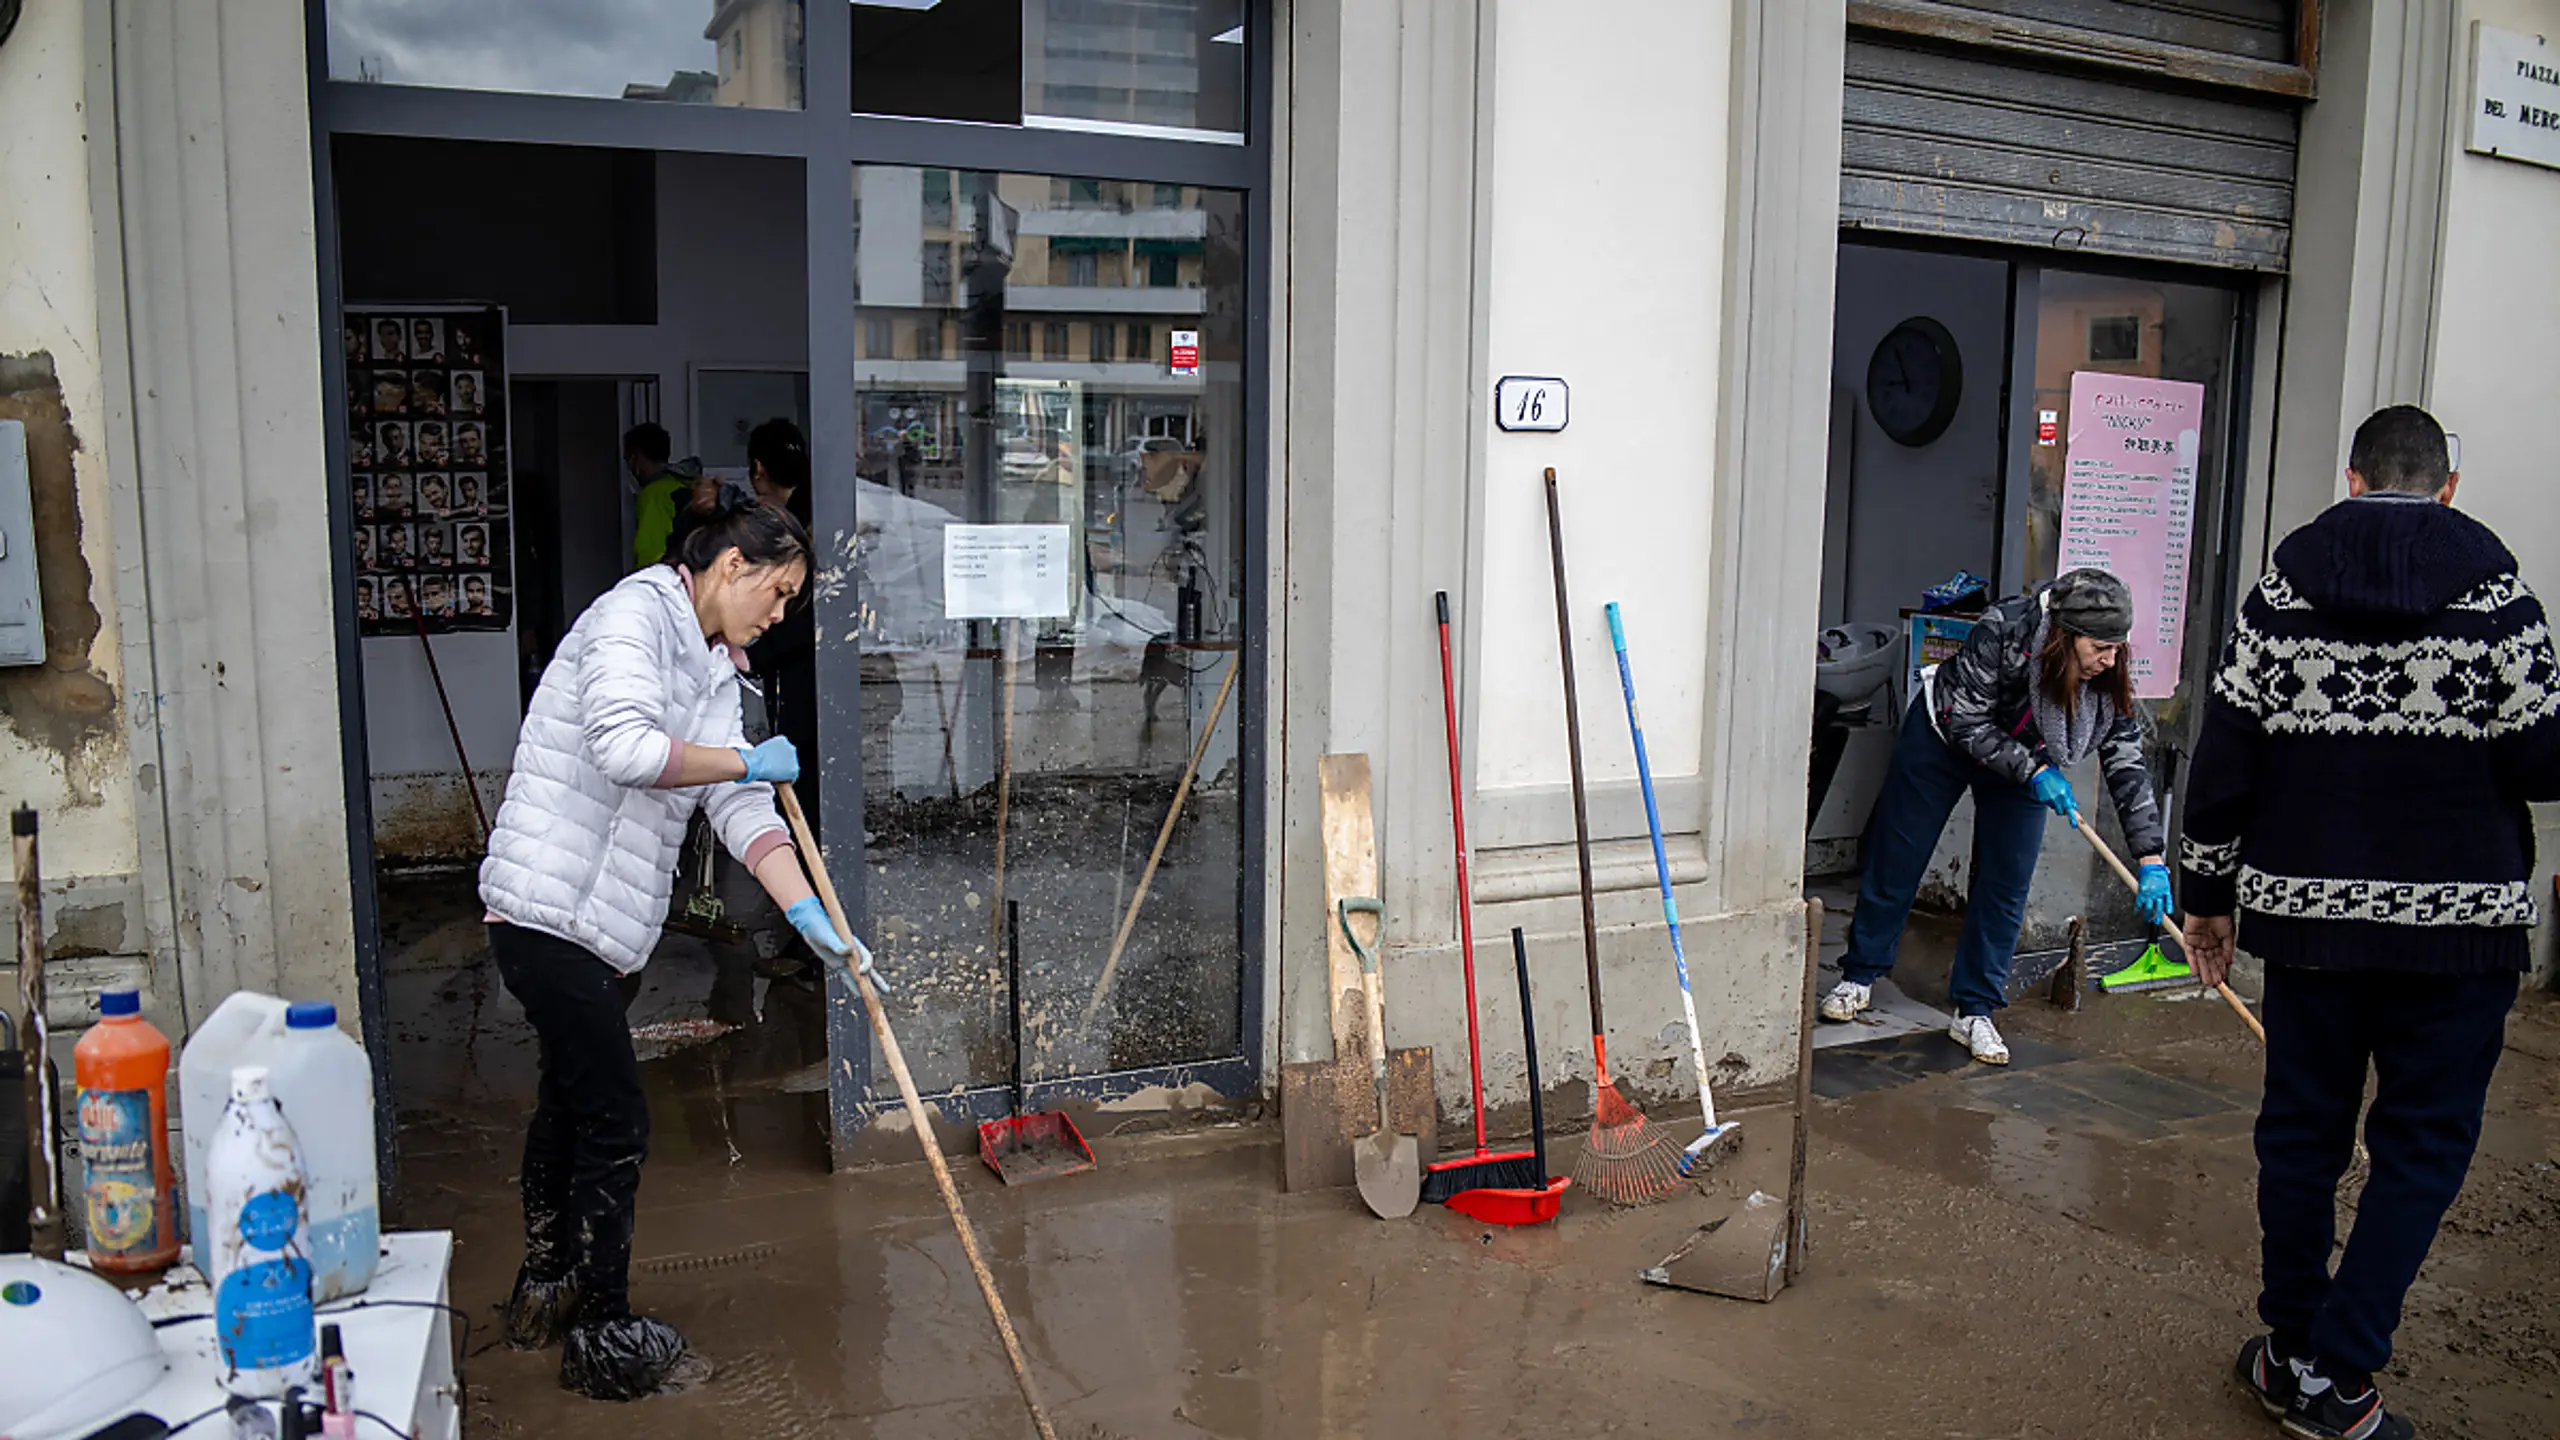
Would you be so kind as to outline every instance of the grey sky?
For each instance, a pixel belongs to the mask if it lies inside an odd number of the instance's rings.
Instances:
[[[553,94],[619,97],[628,83],[664,84],[676,70],[715,71],[714,47],[701,35],[714,10],[714,0],[329,0],[331,76],[356,80],[361,65],[386,82]]]

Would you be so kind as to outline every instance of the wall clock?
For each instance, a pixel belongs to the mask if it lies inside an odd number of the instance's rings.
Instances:
[[[1942,436],[1954,418],[1962,393],[1961,354],[1952,333],[1936,320],[1918,315],[1900,323],[1883,337],[1871,357],[1866,378],[1866,396],[1870,412],[1886,435],[1903,446],[1922,447]]]

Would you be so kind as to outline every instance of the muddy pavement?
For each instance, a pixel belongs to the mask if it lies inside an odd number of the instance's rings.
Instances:
[[[1394,1225],[1370,1218],[1351,1193],[1282,1195],[1276,1132],[1247,1124],[1171,1136],[1095,1137],[1100,1172],[1008,1192],[972,1161],[953,1167],[1066,1435],[1270,1437],[1335,1436],[2173,1437],[2274,1434],[2226,1374],[2230,1353],[2251,1330],[2255,1232],[2247,1127],[2258,1077],[2249,1041],[2212,1006],[2147,997],[2108,999],[2075,1016],[2021,1005],[2008,1013],[2017,1067],[1945,1069],[1952,1043],[1929,1035],[1820,1060],[1806,1280],[1768,1307],[1651,1288],[1634,1279],[1712,1210],[1701,1197],[1620,1213],[1576,1199],[1554,1227],[1502,1233],[1432,1207]],[[557,1358],[494,1347],[494,1312],[520,1256],[513,1173],[532,1084],[532,1042],[463,924],[401,932],[391,950],[403,1126],[402,1225],[458,1232],[454,1298],[478,1318],[468,1363],[472,1434],[579,1437],[787,1435],[1014,1438],[1031,1433],[965,1265],[921,1166],[828,1177],[822,1095],[794,1093],[788,1079],[815,1056],[815,1004],[786,981],[753,983],[741,1028],[696,1043],[680,1029],[646,1065],[656,1134],[641,1196],[635,1300],[679,1325],[718,1368],[706,1385],[625,1407],[580,1401],[555,1388]],[[2560,1427],[2560,1004],[2538,995],[2520,1005],[2480,1160],[2412,1299],[2386,1392],[2430,1436],[2549,1438]],[[675,962],[634,1008],[636,1022],[701,1018],[720,977]],[[1782,1114],[1744,1112],[1752,1144],[1783,1144]]]

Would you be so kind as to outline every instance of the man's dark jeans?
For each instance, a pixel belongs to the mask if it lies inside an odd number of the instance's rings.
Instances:
[[[1850,981],[1870,985],[1889,971],[1916,892],[1956,803],[1969,789],[1975,798],[1974,872],[1953,972],[1952,998],[1959,1015],[1988,1015],[2006,1005],[2004,991],[2040,849],[2047,811],[2026,787],[1987,769],[1940,739],[1923,702],[1910,707],[1896,743],[1889,771],[1866,830],[1863,880],[1848,934],[1842,974]]]
[[[628,1275],[640,1171],[647,1150],[649,1119],[626,1015],[627,980],[598,957],[572,942],[528,928],[493,922],[490,939],[502,980],[524,1009],[539,1041],[539,1089],[527,1136],[520,1181],[527,1236],[526,1270],[536,1279],[549,1281],[577,1275],[582,1321],[610,1320],[628,1313]]]
[[[2269,965],[2262,1009],[2268,1036],[2264,1101],[2255,1131],[2263,1262],[2260,1316],[2276,1335],[2280,1354],[2312,1357],[2330,1375],[2369,1375],[2387,1363],[2405,1295],[2468,1171],[2519,980],[2514,973],[2462,976],[2337,971]],[[2332,1277],[2336,1190],[2351,1161],[2360,1111],[2371,1165],[2351,1234]],[[2372,1106],[2363,1111],[2368,1066],[2376,1081]]]

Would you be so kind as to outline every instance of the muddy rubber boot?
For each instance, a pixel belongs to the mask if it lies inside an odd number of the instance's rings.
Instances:
[[[675,1327],[653,1317],[625,1314],[615,1319],[582,1320],[570,1330],[564,1343],[560,1379],[563,1388],[593,1400],[628,1401],[687,1387],[709,1377],[709,1363],[694,1354]]]
[[[512,1291],[503,1308],[505,1339],[511,1349],[536,1352],[558,1342],[568,1333],[576,1319],[580,1298],[578,1282],[573,1274],[549,1281],[537,1277],[529,1261],[519,1272]]]

